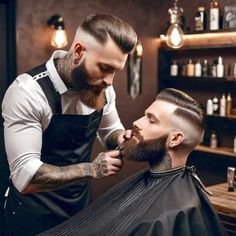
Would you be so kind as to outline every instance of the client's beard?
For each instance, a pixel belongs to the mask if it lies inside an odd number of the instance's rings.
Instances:
[[[85,62],[82,62],[78,68],[73,69],[71,77],[72,77],[72,80],[70,84],[73,90],[78,91],[79,93],[80,100],[87,105],[97,110],[99,110],[103,108],[106,102],[105,99],[105,88],[108,87],[103,84],[96,84],[91,77],[88,72],[85,66]]]
[[[166,153],[166,148],[165,146],[167,138],[167,135],[164,135],[157,139],[147,140],[145,141],[141,135],[139,138],[139,142],[137,143],[136,139],[132,138],[126,141],[122,147],[122,151],[124,158],[135,161],[144,162],[149,162],[150,167],[151,166],[155,166],[162,162]]]

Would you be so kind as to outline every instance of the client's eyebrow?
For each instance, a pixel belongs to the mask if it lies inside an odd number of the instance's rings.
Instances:
[[[145,113],[145,114],[148,118],[153,120],[155,123],[159,123],[160,122],[157,116],[152,113],[148,112]]]

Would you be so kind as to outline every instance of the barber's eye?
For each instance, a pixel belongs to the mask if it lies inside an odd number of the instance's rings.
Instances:
[[[114,73],[114,69],[110,67],[104,66],[100,66],[100,70],[103,72],[108,73]]]

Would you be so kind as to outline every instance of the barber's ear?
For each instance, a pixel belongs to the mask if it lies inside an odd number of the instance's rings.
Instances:
[[[184,135],[183,132],[171,132],[170,136],[169,137],[169,141],[168,146],[169,148],[173,148],[177,146],[182,143],[184,139]]]
[[[74,55],[73,60],[74,64],[78,64],[81,58],[82,57],[85,50],[84,46],[80,43],[76,43],[74,47]]]

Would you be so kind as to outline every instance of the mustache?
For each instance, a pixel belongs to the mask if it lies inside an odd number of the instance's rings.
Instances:
[[[131,132],[131,137],[122,143],[119,148],[121,151],[125,148],[126,149],[131,147],[139,143],[143,143],[144,142],[144,138],[137,127],[134,127]]]

